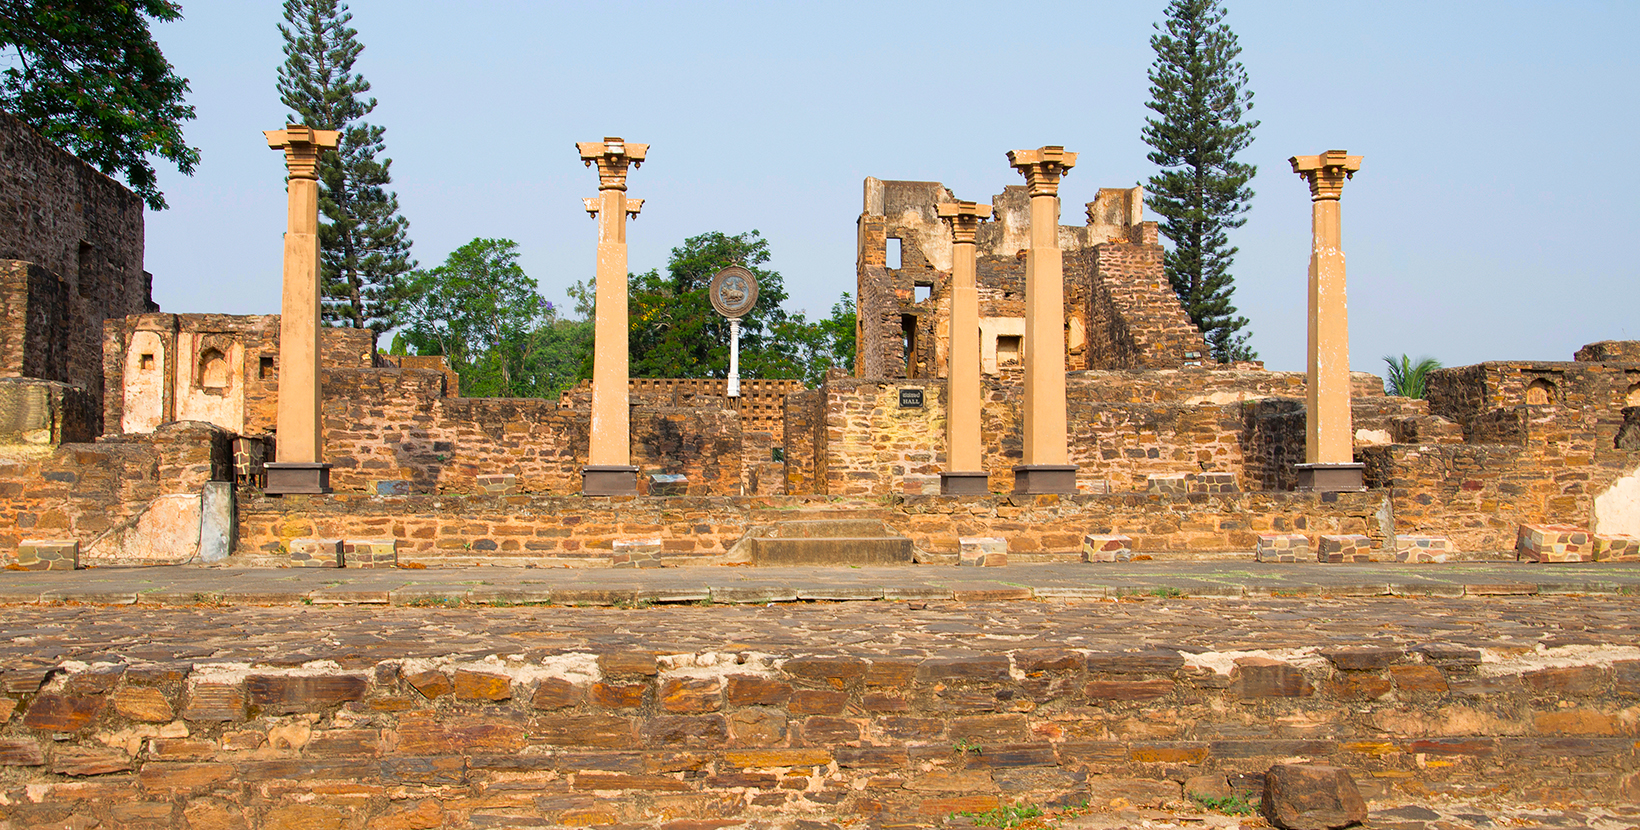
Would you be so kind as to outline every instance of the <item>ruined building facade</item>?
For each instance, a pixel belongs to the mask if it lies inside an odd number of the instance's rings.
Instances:
[[[1086,225],[1061,225],[1058,236],[1064,264],[1066,371],[1174,368],[1201,364],[1208,350],[1202,337],[1183,310],[1165,277],[1156,223],[1143,220],[1143,188],[1103,188],[1086,207]],[[937,182],[886,181],[868,177],[864,185],[864,208],[858,220],[857,276],[858,294],[858,347],[855,375],[864,378],[941,378],[948,377],[952,240],[947,224],[936,216],[936,205],[957,201],[952,192]],[[1006,378],[1019,367],[1024,350],[1024,262],[1029,240],[1030,200],[1025,186],[1009,186],[992,200],[994,221],[981,224],[976,241],[982,364],[985,374]]]

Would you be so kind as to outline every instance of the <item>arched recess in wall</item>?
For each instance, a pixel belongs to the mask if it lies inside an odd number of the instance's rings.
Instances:
[[[1625,406],[1640,406],[1640,383],[1635,383],[1627,389],[1625,401]]]
[[[1526,392],[1526,404],[1531,405],[1552,405],[1558,402],[1558,396],[1555,384],[1545,379],[1540,378],[1532,381],[1528,386]]]
[[[225,393],[231,385],[231,372],[227,358],[220,349],[209,347],[199,352],[197,382],[200,387],[208,392]]]

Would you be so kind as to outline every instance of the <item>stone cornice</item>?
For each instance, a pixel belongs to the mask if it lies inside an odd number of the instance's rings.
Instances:
[[[981,222],[992,215],[992,205],[960,200],[954,203],[943,203],[936,206],[937,215],[948,222],[955,243],[973,243]]]
[[[284,150],[288,176],[293,179],[316,179],[316,167],[321,151],[337,147],[339,135],[338,131],[316,130],[303,125],[288,124],[284,129],[263,132],[270,149]]]
[[[628,167],[639,168],[645,159],[648,145],[627,143],[621,137],[606,137],[600,142],[576,143],[582,162],[588,167],[597,164],[601,190],[625,190]]]
[[[1340,200],[1343,183],[1361,168],[1362,156],[1349,156],[1345,150],[1330,150],[1322,154],[1310,156],[1295,156],[1289,159],[1294,172],[1305,178],[1310,187],[1313,201]]]
[[[1025,176],[1030,196],[1057,196],[1059,180],[1076,164],[1077,154],[1065,151],[1061,145],[1048,145],[1035,150],[1014,150],[1007,153],[1011,165]]]

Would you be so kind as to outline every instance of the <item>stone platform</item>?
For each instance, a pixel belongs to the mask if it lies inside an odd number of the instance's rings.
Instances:
[[[1625,805],[1640,799],[1640,619],[1640,565],[1198,565],[1118,563],[988,567],[982,580],[956,568],[609,571],[501,569],[380,572],[151,568],[0,574],[0,760],[0,822],[13,827],[551,827],[593,824],[665,828],[938,827],[1007,803],[1132,815],[1158,826],[1164,814],[1193,816],[1183,826],[1211,826],[1185,796],[1187,783],[1220,777],[1231,790],[1252,793],[1269,764],[1297,759],[1346,767],[1379,817],[1399,828],[1421,816],[1516,815],[1535,804]]]

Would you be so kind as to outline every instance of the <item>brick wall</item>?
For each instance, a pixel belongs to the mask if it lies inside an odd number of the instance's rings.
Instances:
[[[48,142],[10,114],[0,113],[0,259],[35,263],[48,274],[29,272],[5,275],[6,313],[0,317],[0,343],[46,347],[51,353],[17,363],[12,356],[16,348],[8,345],[0,371],[11,376],[29,376],[22,370],[49,372],[41,377],[83,386],[100,402],[102,392],[100,339],[103,320],[154,310],[150,295],[151,279],[143,270],[143,207],[141,201],[123,186]],[[29,295],[30,314],[17,314],[17,297]],[[13,285],[19,276],[34,284],[21,294]]]

